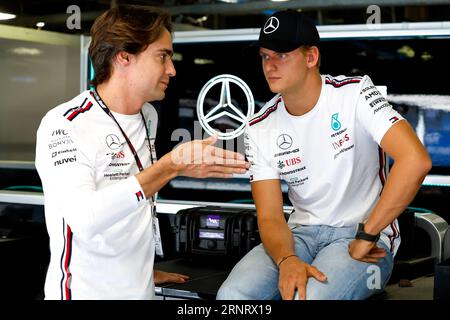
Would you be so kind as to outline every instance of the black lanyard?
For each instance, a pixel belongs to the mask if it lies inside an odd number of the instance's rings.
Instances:
[[[110,110],[100,97],[95,88],[90,92],[92,92],[95,99],[106,114],[111,118],[112,118],[117,125],[131,150],[134,157],[139,170],[141,173],[144,169],[143,166],[135,149],[128,137]],[[140,110],[140,114],[142,118],[146,132],[147,137],[149,145],[150,157],[151,163],[153,166],[154,162],[152,153],[151,142],[150,137],[146,123],[143,113]],[[155,203],[155,199],[152,195],[152,202]]]

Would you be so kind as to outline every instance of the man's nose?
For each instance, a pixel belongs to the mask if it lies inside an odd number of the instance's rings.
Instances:
[[[276,65],[273,60],[274,59],[270,58],[264,63],[264,69],[265,67],[266,71],[271,71],[276,70]]]
[[[176,70],[173,63],[172,59],[170,59],[168,63],[168,66],[166,72],[169,76],[170,77],[174,77],[176,74]]]

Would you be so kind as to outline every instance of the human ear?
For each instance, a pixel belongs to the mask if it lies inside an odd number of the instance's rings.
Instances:
[[[126,65],[130,63],[130,54],[124,51],[121,51],[117,54],[116,59],[117,63],[119,63],[121,65]]]
[[[308,67],[314,67],[318,64],[319,56],[319,51],[317,47],[316,46],[312,46],[308,51],[307,56],[307,61]]]

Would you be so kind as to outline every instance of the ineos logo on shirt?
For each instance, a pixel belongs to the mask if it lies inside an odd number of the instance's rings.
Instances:
[[[281,134],[277,139],[277,146],[281,149],[285,150],[291,147],[293,142],[292,137],[287,134]]]
[[[122,144],[120,141],[120,139],[114,134],[108,134],[110,135],[106,136],[106,143],[109,148],[113,150],[115,150],[119,148]]]
[[[263,31],[265,34],[269,34],[272,33],[278,29],[279,25],[279,21],[276,17],[272,17],[270,18],[269,18],[264,26]]]

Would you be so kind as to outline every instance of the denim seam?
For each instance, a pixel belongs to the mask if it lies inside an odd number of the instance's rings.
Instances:
[[[357,283],[356,277],[353,277],[351,281],[347,287],[347,289],[343,294],[341,290],[341,295],[336,299],[338,300],[342,300],[342,298],[346,296],[349,292],[353,291],[354,292],[356,287],[355,283]],[[362,278],[362,277],[363,276],[359,277]]]
[[[333,242],[335,242],[331,240],[335,237],[334,236],[336,231],[335,228],[331,228],[331,231],[329,232],[327,232],[328,237],[325,244],[321,249],[322,249],[327,246]],[[338,240],[337,238],[336,240]]]
[[[320,251],[319,248],[320,245],[318,245],[319,241],[317,241],[321,238],[319,237],[320,233],[320,229],[314,236],[314,240],[316,240],[312,243],[314,243],[314,251],[312,255],[313,259],[313,261],[316,257],[319,251]]]

